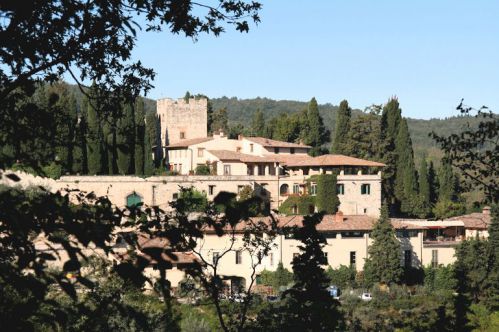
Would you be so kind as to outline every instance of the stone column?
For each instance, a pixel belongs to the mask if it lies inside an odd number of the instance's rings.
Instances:
[[[269,165],[265,165],[265,175],[270,175],[270,172]]]
[[[257,172],[259,171],[258,167],[259,166],[255,164],[254,169],[254,175],[261,175]]]

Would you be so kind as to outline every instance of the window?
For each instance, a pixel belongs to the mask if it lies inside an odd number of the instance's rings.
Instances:
[[[231,165],[224,165],[224,175],[231,175]]]
[[[254,145],[252,144],[250,144],[250,152],[254,152]]]
[[[219,257],[219,252],[213,252],[213,258],[212,256],[213,261],[213,265],[217,265]]]
[[[355,251],[351,251],[350,254],[350,265],[354,267],[356,266],[356,253]]]
[[[317,193],[317,185],[316,183],[312,183],[310,186],[310,195],[315,196]]]
[[[277,154],[279,154],[280,150],[278,147],[275,147],[274,149],[274,153]]]
[[[210,195],[214,195],[215,187],[215,185],[209,185],[208,188],[208,194]]]
[[[437,267],[439,266],[438,261],[438,250],[434,249],[436,250],[432,250],[432,257],[431,266],[433,267]]]
[[[282,184],[280,187],[280,196],[284,196],[288,194],[289,190],[289,188],[288,184]]]
[[[324,256],[325,260],[324,264],[326,265],[329,264],[328,255],[328,253],[326,252],[324,252]]]
[[[364,195],[370,195],[370,184],[362,184],[361,187],[361,194]]]
[[[270,253],[269,256],[270,266],[274,266],[274,257],[273,253]]]
[[[293,184],[293,194],[299,194],[300,192],[300,188],[299,184],[295,184],[297,183]]]
[[[295,154],[295,148],[290,148],[290,154]]]
[[[185,139],[185,132],[181,131],[180,134],[180,139]]]
[[[337,184],[336,187],[337,191],[336,189],[338,195],[344,195],[344,184]]]
[[[343,238],[362,238],[364,235],[364,233],[360,231],[351,231],[347,232],[341,232],[342,239]]]
[[[204,148],[198,148],[198,157],[203,157],[204,153],[205,148],[204,150]]]
[[[396,231],[396,235],[398,238],[402,238],[417,237],[418,235],[418,231],[416,230],[398,230]]]
[[[405,250],[404,253],[404,265],[407,269],[408,268],[412,266],[412,250]]]
[[[367,208],[364,208],[363,211],[364,214],[367,214]]]
[[[337,233],[336,232],[332,232],[328,231],[329,232],[324,232],[323,235],[325,238],[330,238],[335,239],[337,235]]]
[[[238,264],[242,264],[242,252],[241,250],[237,250],[236,252],[235,250],[235,263]]]
[[[265,169],[264,165],[258,165],[258,175],[265,175]]]
[[[133,192],[133,193],[127,196],[126,199],[126,206],[129,208],[133,208],[139,206],[142,202],[142,197],[135,192]]]

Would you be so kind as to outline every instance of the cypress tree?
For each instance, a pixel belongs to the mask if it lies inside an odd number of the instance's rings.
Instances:
[[[450,201],[455,202],[457,199],[457,179],[453,172],[452,168],[451,163],[443,159],[441,163],[441,166],[438,172],[439,189],[438,194],[438,201]]]
[[[86,140],[88,169],[88,173],[91,175],[102,174],[103,170],[102,160],[103,150],[102,144],[103,142],[103,135],[99,117],[99,113],[95,106],[96,100],[91,97],[91,100],[86,99],[85,103],[86,115]],[[92,96],[94,94],[90,92]]]
[[[106,165],[105,170],[108,175],[117,174],[117,151],[116,144],[117,146],[116,137],[116,110],[113,110],[112,115],[107,118],[103,126],[104,146],[105,153],[106,157]]]
[[[395,195],[400,204],[400,212],[409,214],[413,213],[417,190],[416,170],[415,169],[412,145],[407,123],[405,119],[401,119],[399,130],[395,143],[395,150],[397,157],[395,180]]]
[[[322,249],[326,242],[325,238],[317,231],[316,226],[322,220],[319,214],[305,216],[303,220],[303,227],[294,230],[294,238],[302,242],[299,248],[301,252],[292,262],[293,267],[294,283],[293,287],[283,293],[280,307],[277,308],[279,312],[275,315],[279,326],[278,330],[315,331],[333,331],[337,327],[341,317],[337,307],[338,303],[331,297],[327,290],[330,282],[323,267],[328,262]]]
[[[75,135],[73,143],[74,148],[73,151],[73,161],[72,170],[73,174],[88,174],[87,153],[87,143],[86,145],[87,131],[86,116],[82,113],[79,117],[75,129]]]
[[[134,174],[134,158],[135,138],[134,107],[129,104],[125,104],[122,109],[122,113],[120,117],[117,121],[117,160],[118,172],[123,175],[128,174]]]
[[[317,179],[317,186],[316,205],[319,212],[323,212],[328,214],[332,214],[336,212],[339,205],[339,199],[338,199],[336,186],[337,182],[337,176],[334,174],[320,174]]]
[[[387,166],[383,169],[382,178],[383,183],[382,187],[383,191],[383,196],[388,203],[390,210],[393,210],[396,204],[395,191],[395,178],[397,159],[395,148],[395,142],[398,134],[400,121],[401,121],[401,110],[397,99],[392,97],[383,108],[381,119],[380,131],[381,135],[382,148],[380,149],[382,162]]]
[[[312,146],[310,153],[312,155],[319,155],[321,146],[325,143],[328,138],[328,134],[324,125],[322,118],[319,113],[318,105],[315,97],[310,100],[308,107],[307,117],[308,127],[308,132],[307,139],[305,143]]]
[[[228,124],[228,118],[227,109],[223,108],[213,112],[212,119],[212,129],[213,133],[217,134],[221,131],[223,131],[226,135],[229,131]]]
[[[62,167],[63,173],[72,171],[73,153],[73,145],[75,132],[75,128],[77,121],[77,106],[76,99],[73,94],[69,91],[67,84],[63,83],[57,83],[52,86],[48,87],[47,92],[49,96],[49,106],[53,121],[53,140],[50,144],[54,150],[54,156],[57,161]]]
[[[253,117],[252,126],[252,134],[255,136],[263,136],[264,134],[265,124],[264,120],[263,113],[259,108],[254,115]]]
[[[486,299],[485,303],[491,312],[497,312],[499,309],[499,205],[493,205],[491,211],[491,221],[488,227],[489,237],[488,236],[489,248],[489,264],[486,293]]]
[[[419,199],[422,206],[420,207],[424,210],[422,211],[425,215],[429,211],[431,204],[431,192],[427,164],[425,158],[423,157],[420,162],[419,175]]]
[[[391,284],[400,282],[403,275],[403,268],[401,267],[400,244],[396,238],[393,227],[388,216],[388,208],[384,205],[381,210],[381,216],[374,226],[370,236],[373,240],[372,244],[368,249],[368,257],[365,262],[364,267],[364,279],[367,285],[371,285],[377,283]]]
[[[135,171],[135,175],[141,175],[145,174],[144,172],[145,160],[145,145],[146,135],[144,107],[144,102],[142,98],[138,98],[135,104],[135,149],[134,153]],[[150,141],[149,143],[149,149],[150,147]]]
[[[347,101],[343,100],[340,104],[337,114],[336,119],[335,131],[334,138],[332,145],[331,153],[336,154],[348,154],[348,135],[350,131],[351,111]]]
[[[148,135],[145,137],[149,140],[148,144],[150,144],[153,158],[153,167],[160,167],[162,158],[161,138],[160,123],[159,118],[156,113],[149,112],[146,116],[146,131]],[[147,148],[144,150],[147,151]]]
[[[153,154],[153,149],[151,144],[151,140],[150,136],[146,133],[144,137],[144,175],[149,176],[153,175],[154,171],[154,161],[152,156]]]
[[[347,134],[347,141],[343,153],[347,155],[363,159],[374,160],[380,160],[380,154],[383,144],[381,140],[380,121],[378,113],[374,110],[360,115],[351,120],[350,129]]]
[[[433,205],[437,202],[438,196],[438,189],[439,185],[438,182],[438,178],[432,161],[431,160],[429,165],[428,172],[428,180],[430,187],[430,201],[431,205]]]
[[[431,202],[430,187],[430,181],[428,177],[428,166],[425,158],[421,158],[421,161],[419,165],[419,195],[421,198],[422,202],[428,206],[429,206]]]

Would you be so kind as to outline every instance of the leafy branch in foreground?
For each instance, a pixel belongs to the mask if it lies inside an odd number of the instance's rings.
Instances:
[[[496,115],[485,106],[477,109],[464,105],[463,101],[456,107],[463,115],[481,120],[475,128],[468,124],[467,128],[459,134],[453,134],[447,137],[441,136],[434,132],[430,134],[445,153],[445,159],[455,167],[460,170],[464,177],[471,181],[467,187],[473,187],[478,186],[484,190],[486,197],[488,201],[498,203],[499,197],[499,117]]]

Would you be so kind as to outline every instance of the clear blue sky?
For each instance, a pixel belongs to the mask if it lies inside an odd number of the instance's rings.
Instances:
[[[151,98],[182,97],[187,89],[192,93],[204,93],[210,97],[233,96],[240,98],[264,97],[305,101],[315,96],[319,103],[339,104],[342,99],[347,99],[352,107],[361,109],[374,103],[384,103],[392,95],[398,96],[405,116],[416,118],[444,117],[456,114],[455,107],[463,97],[466,104],[474,106],[489,105],[497,114],[499,106],[499,1],[430,0],[426,1],[346,1],[317,1],[275,0],[263,1],[262,22],[245,35],[230,31],[217,38],[211,35],[201,35],[197,42],[167,33],[140,33],[134,56],[156,71],[155,87],[147,96]]]

